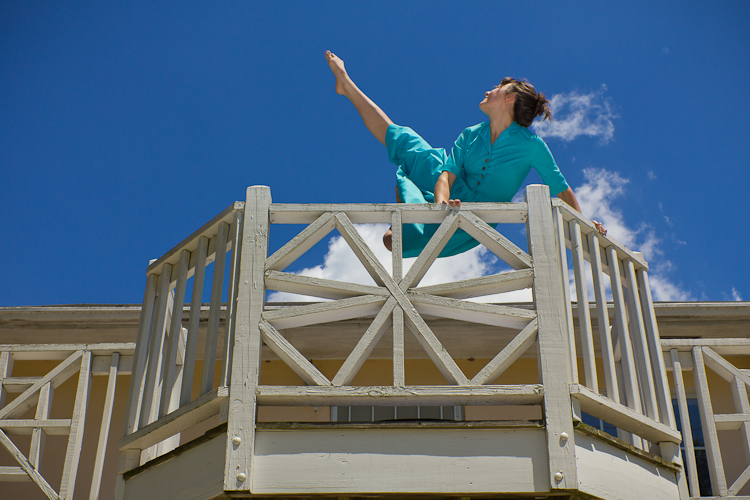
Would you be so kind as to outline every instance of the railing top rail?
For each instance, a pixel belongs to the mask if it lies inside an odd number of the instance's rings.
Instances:
[[[528,211],[527,203],[463,203],[460,209],[452,209],[444,205],[434,204],[271,204],[270,211],[270,222],[276,224],[292,224],[311,223],[323,214],[329,212],[345,212],[353,223],[391,223],[391,212],[401,212],[403,223],[440,223],[450,210],[470,211],[488,223],[526,223]]]
[[[615,248],[619,258],[632,260],[636,269],[641,268],[648,270],[648,264],[640,253],[632,251],[622,244],[610,236],[597,235],[602,249],[611,246]],[[575,210],[566,203],[558,199],[552,199],[553,206],[561,208],[562,217],[566,222],[577,221],[581,227],[582,236],[586,236],[593,232],[598,232],[593,223],[587,218]]]
[[[198,245],[198,240],[202,235],[211,238],[217,234],[217,227],[220,222],[231,223],[233,214],[237,211],[244,210],[245,202],[236,201],[208,222],[147,267],[147,274],[160,274],[162,266],[166,264],[176,265],[179,260],[179,253],[183,250],[194,251]]]
[[[64,359],[73,353],[80,350],[92,352],[93,355],[109,355],[116,352],[122,355],[133,355],[136,347],[136,343],[93,343],[89,344],[0,344],[0,352],[10,352],[16,360],[36,360],[40,359],[49,360],[60,360]]]
[[[750,354],[750,339],[744,338],[694,338],[690,339],[661,339],[661,347],[663,351],[668,351],[672,349],[687,351],[692,350],[693,347],[709,347],[721,353],[725,353],[733,355],[746,355]]]

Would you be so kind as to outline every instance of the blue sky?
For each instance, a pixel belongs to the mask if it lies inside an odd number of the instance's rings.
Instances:
[[[140,303],[147,265],[235,200],[243,200],[247,185],[270,185],[274,202],[391,202],[395,173],[381,144],[371,137],[346,99],[335,94],[323,53],[330,48],[343,58],[354,81],[398,123],[411,126],[435,146],[449,147],[463,128],[485,120],[477,105],[485,92],[507,75],[526,78],[561,104],[558,132],[547,130],[546,141],[572,187],[589,191],[589,210],[608,217],[634,248],[644,247],[663,299],[730,300],[750,296],[746,191],[748,186],[750,57],[750,5],[746,2],[448,2],[75,2],[5,2],[0,9],[0,223],[4,237],[0,274],[0,306],[84,303]],[[298,265],[312,267],[323,261],[325,247]],[[608,198],[603,207],[595,204],[602,193]]]

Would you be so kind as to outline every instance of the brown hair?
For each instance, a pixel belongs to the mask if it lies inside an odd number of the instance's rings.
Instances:
[[[548,103],[551,102],[541,93],[537,93],[534,87],[528,81],[515,79],[516,78],[506,77],[501,82],[500,87],[510,84],[507,93],[511,93],[516,95],[514,104],[513,113],[514,120],[520,125],[525,127],[529,127],[537,116],[543,116],[543,120],[551,120],[552,118]]]

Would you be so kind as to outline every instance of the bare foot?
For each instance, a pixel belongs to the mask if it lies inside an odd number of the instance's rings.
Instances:
[[[326,59],[330,67],[336,78],[335,91],[340,95],[344,95],[348,86],[352,84],[352,81],[345,70],[344,61],[328,50],[325,54]]]

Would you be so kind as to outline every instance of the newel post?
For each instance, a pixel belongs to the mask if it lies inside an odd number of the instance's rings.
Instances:
[[[225,491],[249,491],[252,484],[255,429],[256,423],[256,389],[259,382],[262,339],[259,326],[265,298],[264,271],[268,248],[269,212],[271,201],[270,187],[264,186],[250,186],[247,190],[243,227],[238,285],[238,299],[236,315],[227,419],[227,435],[224,484]]]
[[[544,415],[546,427],[549,467],[549,478],[551,489],[577,489],[577,479],[572,411],[570,394],[571,370],[568,348],[568,324],[566,316],[563,280],[568,278],[563,276],[560,264],[560,252],[555,232],[549,188],[543,185],[529,185],[526,190],[526,201],[528,205],[527,233],[529,252],[532,256],[534,277],[533,294],[538,321],[539,373],[544,389]]]

